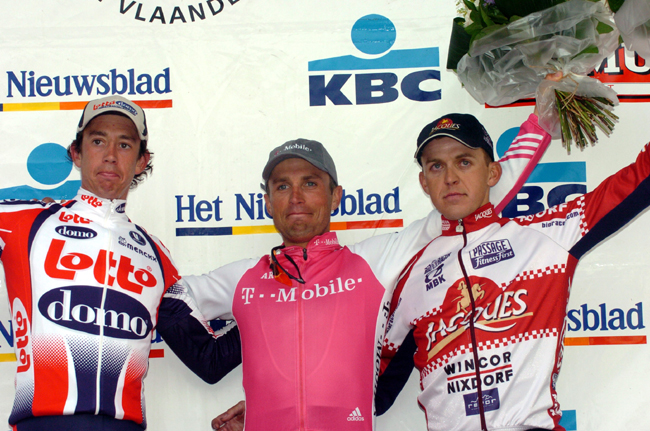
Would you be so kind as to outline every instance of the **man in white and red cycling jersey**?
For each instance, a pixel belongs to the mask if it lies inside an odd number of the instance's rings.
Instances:
[[[129,220],[125,212],[127,193],[152,169],[151,154],[147,148],[148,134],[144,112],[139,106],[119,95],[90,101],[85,108],[69,151],[70,157],[81,173],[81,188],[75,198],[61,204],[12,200],[0,201],[0,256],[4,269],[13,322],[14,344],[17,360],[15,401],[8,423],[17,431],[142,430],[146,428],[143,381],[147,371],[152,334],[157,324],[168,325],[166,341],[191,353],[203,352],[212,360],[205,363],[205,374],[223,376],[240,362],[240,348],[236,328],[223,336],[210,336],[199,346],[185,336],[188,332],[210,334],[207,324],[190,304],[171,298],[160,300],[179,278],[168,252],[157,239]],[[159,322],[158,310],[166,319]]]
[[[202,314],[209,319],[235,319],[242,337],[243,381],[246,397],[246,431],[301,430],[372,430],[374,423],[374,407],[373,398],[380,353],[392,289],[402,268],[415,253],[440,232],[440,218],[436,212],[395,234],[378,236],[349,247],[340,246],[335,233],[330,232],[330,213],[339,206],[342,192],[333,160],[322,145],[315,141],[300,139],[282,144],[272,151],[263,173],[266,207],[284,242],[262,258],[235,262],[198,277],[182,277],[190,287]],[[521,132],[502,161],[508,178],[495,200],[499,208],[506,204],[523,183],[548,145],[534,115],[521,126]],[[213,427],[240,420],[244,404],[213,420]]]
[[[418,253],[407,265],[394,292],[382,356],[382,375],[379,379],[378,393],[392,393],[403,384],[413,365],[420,371],[421,390],[418,401],[425,411],[428,429],[450,431],[492,430],[507,431],[534,430],[565,430],[560,424],[561,412],[556,393],[556,384],[563,356],[564,325],[571,281],[579,259],[597,244],[622,227],[650,204],[650,154],[646,145],[634,163],[602,182],[594,191],[536,214],[512,219],[501,218],[489,200],[492,187],[498,183],[501,169],[493,160],[493,148],[484,128],[474,117],[466,114],[448,114],[427,125],[419,135],[415,157],[421,166],[420,183],[441,215],[442,233]],[[377,399],[384,411],[391,402]],[[457,126],[440,128],[440,124]]]

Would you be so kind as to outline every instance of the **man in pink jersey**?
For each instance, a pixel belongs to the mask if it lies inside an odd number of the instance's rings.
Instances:
[[[398,377],[414,365],[420,372],[421,392],[417,401],[425,411],[428,429],[449,431],[496,430],[548,430],[563,431],[556,387],[563,356],[564,324],[571,282],[579,259],[596,245],[621,228],[650,204],[650,153],[647,145],[634,163],[605,180],[592,192],[534,215],[504,219],[490,202],[491,189],[498,184],[502,168],[493,161],[493,149],[484,129],[476,119],[464,114],[448,114],[425,126],[418,139],[415,157],[421,167],[420,183],[441,215],[442,233],[416,254],[404,269],[393,295],[382,355],[382,374],[379,379],[378,392],[395,393],[386,388],[392,384],[398,388],[404,383]],[[383,400],[383,411],[391,403]],[[411,366],[403,367],[408,358]]]
[[[206,318],[235,319],[241,332],[247,430],[372,430],[374,426],[374,388],[379,366],[379,356],[393,287],[401,270],[411,256],[442,230],[437,211],[397,233],[378,236],[349,247],[339,245],[335,232],[330,232],[330,213],[339,206],[342,191],[332,158],[320,143],[303,138],[283,144],[272,151],[263,173],[266,206],[284,242],[264,257],[231,263],[202,276],[183,277]],[[506,204],[523,183],[548,144],[534,114],[521,126],[521,132],[502,161],[507,180],[494,198],[499,208]],[[219,427],[226,421],[243,413],[242,405],[215,420],[212,426]]]

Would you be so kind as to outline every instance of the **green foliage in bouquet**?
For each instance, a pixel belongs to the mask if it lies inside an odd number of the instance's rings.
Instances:
[[[494,0],[495,5],[503,14],[509,18],[516,16],[521,17],[526,16],[532,13],[541,11],[561,3],[563,3],[567,0]]]
[[[620,9],[623,4],[625,0],[607,0],[607,3],[611,10],[615,13]]]
[[[455,70],[461,58],[468,53],[472,42],[522,17],[548,8],[568,0],[461,0],[468,14],[468,20],[460,17],[454,19],[447,61],[447,68]]]
[[[569,0],[462,0],[462,4],[467,12],[468,18],[458,17],[454,19],[447,60],[446,68],[455,70],[462,57],[469,52],[472,42],[481,38],[515,21],[532,13],[538,12],[568,1]],[[596,30],[601,34],[612,32],[612,27],[600,21]],[[608,0],[611,8],[620,7],[625,0]],[[580,54],[598,52],[596,47],[589,47]]]

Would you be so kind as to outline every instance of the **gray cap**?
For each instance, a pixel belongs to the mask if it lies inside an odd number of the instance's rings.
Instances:
[[[138,132],[139,138],[143,141],[148,141],[148,133],[145,115],[141,107],[129,100],[121,96],[114,95],[103,98],[89,101],[85,107],[77,128],[77,133],[81,133],[90,122],[97,116],[109,113],[116,113],[124,115],[130,119],[134,124]]]
[[[328,173],[336,185],[338,185],[337,175],[335,165],[333,160],[322,144],[316,141],[299,138],[299,139],[289,141],[277,147],[270,152],[268,161],[263,171],[262,176],[265,182],[269,182],[268,181],[274,168],[282,161],[292,158],[300,158],[305,160],[324,172]]]

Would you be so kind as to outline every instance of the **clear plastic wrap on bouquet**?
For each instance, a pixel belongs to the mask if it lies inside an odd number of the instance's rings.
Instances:
[[[540,127],[547,131],[554,139],[561,138],[561,131],[555,91],[558,90],[573,93],[579,96],[598,97],[602,97],[610,100],[614,105],[618,105],[618,99],[615,91],[604,85],[596,79],[581,75],[570,74],[565,76],[559,81],[543,80],[539,85],[536,92],[536,104]]]
[[[539,84],[549,72],[562,71],[566,76],[570,73],[586,75],[617,49],[619,34],[612,19],[612,14],[602,3],[583,0],[571,0],[517,20],[474,41],[469,52],[458,63],[457,73],[460,80],[470,94],[480,103],[500,106],[534,95]],[[612,28],[610,32],[598,32],[604,24]]]
[[[635,51],[646,60],[650,62],[650,2],[647,0],[625,0],[625,2],[614,16],[615,22],[622,36],[627,49]]]

